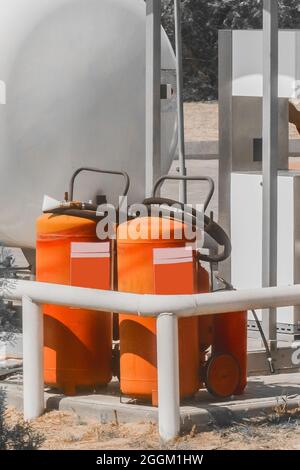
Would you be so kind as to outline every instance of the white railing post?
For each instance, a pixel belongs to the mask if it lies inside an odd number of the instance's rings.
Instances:
[[[44,411],[44,385],[43,362],[43,314],[40,306],[32,301],[29,297],[23,295],[22,300],[23,343],[23,401],[24,418],[26,421],[34,419],[42,415]]]
[[[177,437],[180,432],[180,403],[179,380],[178,321],[176,316],[170,313],[162,314],[157,317],[157,353],[158,375],[158,406],[159,428],[159,434],[163,441],[169,441]]]

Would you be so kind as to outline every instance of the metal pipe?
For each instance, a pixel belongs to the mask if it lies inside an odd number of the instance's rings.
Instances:
[[[161,174],[161,1],[153,0],[146,0],[146,150],[146,163],[145,167],[146,173],[146,198],[151,195],[154,183]]]
[[[167,442],[176,438],[180,432],[180,405],[179,382],[179,362],[178,339],[178,319],[174,314],[164,313],[157,317],[157,355],[158,359],[157,363],[158,371],[158,405],[159,427],[159,433],[163,441]]]
[[[278,196],[278,0],[264,0],[263,5],[263,236],[262,283],[263,287],[269,287],[276,286],[277,282],[277,220],[278,204],[277,200]],[[277,315],[276,308],[271,308],[263,312],[263,326],[265,334],[270,344],[271,349],[276,349],[277,343]]]
[[[123,313],[148,317],[156,317],[165,312],[171,312],[179,317],[187,317],[217,314],[231,312],[239,312],[244,310],[273,308],[300,305],[300,285],[291,286],[243,290],[231,292],[223,292],[189,295],[147,295],[98,290],[62,285],[41,283],[30,281],[20,281],[12,280],[7,282],[5,293],[6,300],[22,300],[23,296],[30,297],[36,304],[51,304],[100,311]]]
[[[41,307],[32,301],[28,296],[24,295],[22,299],[23,342],[23,401],[24,419],[27,421],[34,419],[42,415],[44,410],[44,388],[43,365],[43,316]]]
[[[174,0],[175,31],[176,68],[177,92],[177,105],[178,127],[178,140],[179,162],[179,170],[181,176],[186,176],[185,147],[184,124],[183,92],[183,74],[182,51],[181,17],[181,9],[180,0]],[[187,182],[183,179],[180,183],[179,196],[179,201],[185,204],[187,203]]]

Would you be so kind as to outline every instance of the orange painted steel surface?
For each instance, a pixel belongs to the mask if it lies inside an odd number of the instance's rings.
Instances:
[[[195,294],[195,263],[192,257],[182,262],[172,258],[164,264],[156,263],[154,266],[154,249],[184,248],[186,244],[186,239],[176,240],[176,234],[182,232],[182,222],[167,221],[170,225],[170,233],[160,218],[152,218],[152,228],[158,239],[153,239],[150,230],[149,218],[139,219],[140,231],[148,239],[142,239],[142,235],[138,236],[134,239],[123,231],[133,226],[131,222],[120,226],[118,230],[118,273],[119,291],[146,294]],[[121,379],[121,389],[123,394],[141,399],[152,400],[153,405],[157,405],[157,363],[156,340],[156,320],[152,318],[143,318],[120,315]],[[191,396],[199,389],[200,383],[199,375],[200,361],[198,318],[179,319],[179,351],[180,385],[181,398]],[[169,235],[169,239],[163,239]]]
[[[199,340],[200,350],[203,354],[211,346],[213,342],[214,320],[213,316],[199,316]],[[207,271],[198,263],[198,274],[197,279],[198,283],[197,292],[200,293],[209,293],[210,289],[209,275]]]
[[[242,395],[247,385],[247,312],[240,312],[238,313],[232,313],[216,315],[214,321],[214,332],[213,355],[228,354],[234,357],[239,364],[240,372],[240,379],[238,385],[235,389],[233,395]]]
[[[211,394],[217,397],[224,398],[228,397],[233,395],[239,384],[240,378],[240,370],[239,365],[237,361],[232,355],[226,354],[221,354],[217,355],[213,355],[206,365],[206,379],[205,381],[207,389]]]
[[[43,309],[45,324],[44,328],[45,334],[44,360],[45,372],[45,383],[52,386],[63,389],[64,393],[72,396],[76,391],[76,387],[89,387],[107,383],[111,380],[112,330],[112,323],[110,314],[86,310],[44,305]],[[106,289],[110,289],[109,249],[106,255],[96,235],[96,224],[92,221],[61,215],[42,215],[37,222],[37,280],[43,282]],[[72,247],[73,242],[77,246],[72,254]],[[93,244],[86,250],[86,243]]]

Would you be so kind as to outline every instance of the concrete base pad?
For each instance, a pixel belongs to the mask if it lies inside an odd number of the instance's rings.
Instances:
[[[268,414],[277,413],[280,405],[283,411],[289,409],[296,409],[300,407],[300,374],[287,374],[287,375],[251,378],[244,396],[227,400],[220,400],[213,397],[206,391],[200,391],[194,399],[181,404],[181,412],[182,430],[189,431],[194,425],[200,430],[208,430],[215,425],[226,426],[246,419],[264,417]],[[120,423],[125,422],[156,422],[158,417],[157,409],[146,405],[138,405],[125,398],[120,399],[118,384],[116,382],[109,385],[105,390],[92,394],[69,397],[47,391],[45,393],[45,406],[47,410],[73,411],[83,420],[96,420],[103,423],[114,422]],[[14,384],[7,382],[1,382],[7,391],[8,404],[22,410],[22,385]]]

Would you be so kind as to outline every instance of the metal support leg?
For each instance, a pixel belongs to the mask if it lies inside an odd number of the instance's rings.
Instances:
[[[161,2],[156,0],[146,0],[146,197],[150,197],[152,192],[155,181],[161,176]]]
[[[263,287],[271,287],[277,285],[277,223],[278,165],[278,4],[277,0],[264,0],[263,6],[264,10],[263,54],[264,60],[263,121],[263,261],[263,280]],[[272,349],[276,349],[277,343],[277,314],[276,309],[270,309],[263,312],[263,325],[266,337],[269,341]]]
[[[176,55],[176,65],[177,87],[177,96],[178,118],[178,141],[179,163],[180,176],[186,176],[185,148],[184,125],[183,91],[183,75],[182,52],[181,18],[181,11],[180,0],[174,0],[175,24],[175,33]],[[187,181],[180,181],[180,188],[179,201],[185,204],[187,201]]]
[[[40,306],[34,303],[27,297],[22,297],[22,304],[23,338],[23,387],[24,409],[24,420],[32,420],[42,415],[44,411],[44,388],[43,365],[43,314]]]
[[[233,168],[232,129],[232,68],[233,64],[232,59],[232,52],[233,44],[232,31],[219,31],[219,151],[220,155],[219,162],[219,222],[230,237],[231,231],[231,176]],[[220,264],[220,274],[229,282],[231,282],[231,258]]]
[[[160,315],[157,319],[157,351],[158,373],[158,400],[159,430],[160,436],[163,441],[169,441],[177,437],[180,432],[180,405],[179,382],[179,364],[178,341],[178,320],[175,315],[166,313]]]

